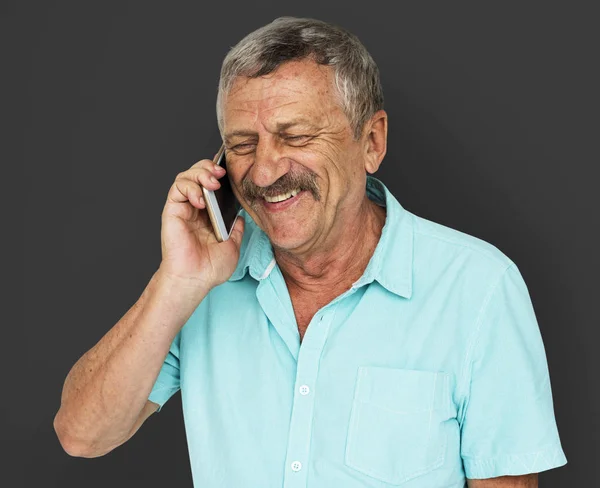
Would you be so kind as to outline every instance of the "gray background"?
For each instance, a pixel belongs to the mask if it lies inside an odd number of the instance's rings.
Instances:
[[[491,242],[517,263],[528,285],[546,346],[560,435],[569,465],[541,474],[542,487],[598,486],[598,308],[599,240],[598,211],[599,116],[598,17],[587,2],[425,2],[353,3],[338,1],[301,1],[302,7],[286,7],[280,2],[113,2],[3,2],[0,8],[5,126],[3,140],[4,162],[22,173],[5,181],[17,193],[10,208],[19,210],[22,299],[4,304],[18,316],[4,323],[1,425],[3,486],[88,487],[192,487],[179,392],[129,442],[104,457],[93,459],[72,458],[62,451],[52,427],[64,379],[72,365],[112,327],[139,296],[160,261],[160,216],[167,191],[177,173],[215,152],[218,146],[214,106],[220,64],[228,49],[245,34],[281,15],[312,16],[342,25],[359,36],[380,66],[390,124],[388,153],[378,175],[409,211]],[[16,264],[15,254],[5,254],[6,264]]]

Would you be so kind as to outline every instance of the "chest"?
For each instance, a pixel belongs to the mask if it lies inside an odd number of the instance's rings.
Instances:
[[[300,335],[301,342],[307,329],[313,317],[319,308],[312,307],[308,308],[303,307],[294,305],[294,311],[299,333]]]
[[[301,342],[312,319],[317,312],[340,294],[344,292],[342,291],[323,295],[312,295],[290,292],[290,295]]]
[[[290,319],[290,306],[285,308],[271,287],[265,287],[258,303],[247,302],[242,306],[222,307],[217,318],[207,301],[182,334],[181,351],[182,400],[188,413],[195,471],[201,475],[203,484],[254,487],[276,485],[291,486],[314,463],[320,467],[313,481],[324,486],[342,486],[346,488],[365,486],[362,471],[373,472],[383,480],[379,484],[399,484],[416,473],[423,473],[421,487],[450,486],[458,475],[453,469],[440,471],[444,479],[427,476],[442,453],[460,469],[458,424],[448,422],[441,405],[452,406],[453,386],[444,375],[463,366],[464,352],[445,335],[443,342],[439,337],[449,328],[439,315],[430,324],[411,313],[410,303],[376,286],[365,298],[364,288],[340,300],[332,307],[324,307],[337,297],[292,295],[291,299],[303,350],[298,345]],[[324,321],[311,323],[311,334],[304,336],[310,321],[323,312]],[[230,463],[245,467],[239,479],[236,470],[229,469]],[[221,466],[225,448],[228,462],[215,474],[215,466]],[[299,471],[292,470],[292,462],[298,462]],[[313,458],[315,445],[321,457]],[[281,465],[287,467],[282,482]],[[456,357],[456,365],[447,361]],[[325,456],[333,461],[321,462]]]

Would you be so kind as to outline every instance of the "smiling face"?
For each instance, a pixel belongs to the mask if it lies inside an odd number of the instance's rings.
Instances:
[[[366,168],[370,173],[374,171],[366,156],[368,137],[355,140],[348,120],[337,101],[334,85],[332,68],[320,65],[311,60],[286,62],[269,75],[256,78],[237,78],[223,103],[223,133],[225,141],[228,171],[237,197],[256,223],[268,236],[274,247],[289,251],[303,252],[327,243],[333,234],[343,226],[351,215],[356,215],[365,197]]]

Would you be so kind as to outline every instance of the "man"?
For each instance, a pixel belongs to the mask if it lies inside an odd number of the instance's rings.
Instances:
[[[387,124],[377,66],[360,42],[342,29],[311,19],[281,18],[247,36],[226,55],[221,74],[216,110],[228,160],[228,177],[244,209],[228,242],[216,242],[205,209],[201,188],[216,189],[225,172],[205,158],[176,177],[162,215],[162,263],[137,303],[73,368],[66,380],[54,427],[65,450],[75,456],[99,457],[127,441],[180,388],[193,477],[198,487],[372,487],[441,488],[536,487],[538,472],[566,464],[556,427],[544,347],[525,283],[514,263],[491,244],[416,216],[404,209],[382,183],[373,177],[386,153]]]

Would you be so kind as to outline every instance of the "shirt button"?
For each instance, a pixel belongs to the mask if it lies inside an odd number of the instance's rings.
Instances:
[[[301,395],[307,395],[310,391],[310,389],[308,385],[302,385],[299,387],[299,391]]]
[[[291,463],[291,469],[296,472],[301,470],[302,466],[301,462],[297,461],[295,461]]]

